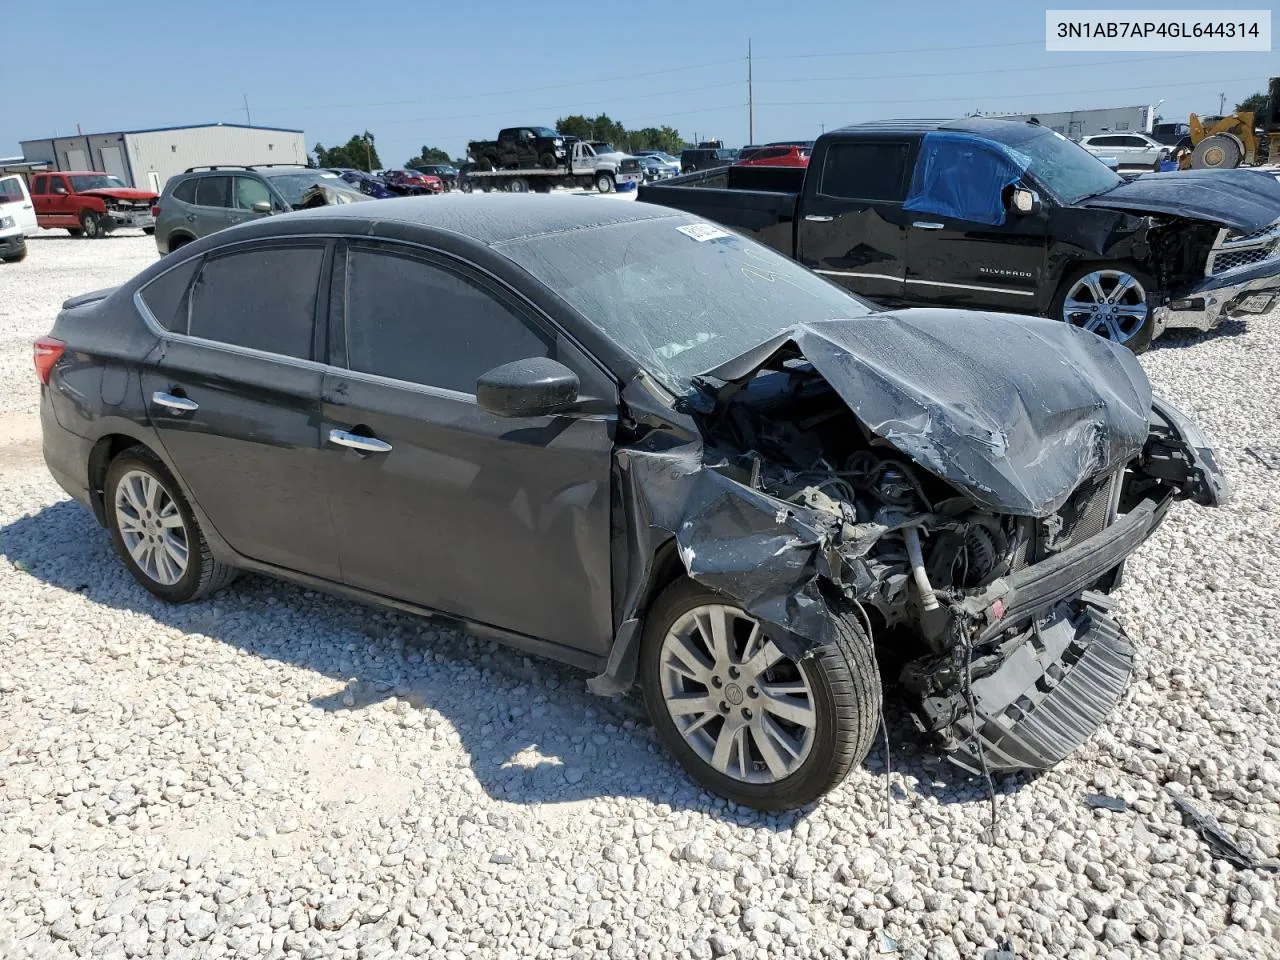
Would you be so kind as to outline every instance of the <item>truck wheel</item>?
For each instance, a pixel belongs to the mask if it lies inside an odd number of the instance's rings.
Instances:
[[[1144,353],[1151,346],[1155,325],[1155,315],[1150,296],[1154,284],[1145,274],[1127,263],[1082,264],[1066,275],[1054,299],[1051,317],[1083,328],[1127,347],[1135,354]]]
[[[882,690],[872,646],[855,617],[832,612],[832,639],[797,661],[782,653],[769,638],[769,629],[731,600],[687,579],[672,584],[658,597],[646,619],[640,654],[640,672],[646,703],[658,736],[695,781],[739,804],[766,810],[792,809],[814,801],[840,783],[854,765],[862,761],[873,742],[879,720]]]
[[[496,170],[497,167],[493,159],[488,157],[483,157],[478,162],[478,168],[484,172],[490,172]]]
[[[1239,166],[1243,158],[1243,152],[1239,141],[1233,136],[1226,134],[1216,134],[1202,140],[1193,148],[1191,163],[1192,169],[1232,169]]]
[[[553,170],[557,168],[558,164],[554,154],[548,152],[543,154],[539,159],[539,163],[542,168]]]
[[[529,182],[523,178],[516,178],[511,180],[508,186],[508,192],[515,193],[525,193],[529,192]]]
[[[100,239],[105,233],[99,219],[96,214],[91,211],[85,210],[80,216],[81,230],[85,238],[90,239]]]
[[[598,193],[605,194],[615,191],[615,182],[612,174],[605,172],[601,172],[596,175],[594,183]]]
[[[74,238],[79,238],[82,234],[81,228],[66,228],[69,235]]]

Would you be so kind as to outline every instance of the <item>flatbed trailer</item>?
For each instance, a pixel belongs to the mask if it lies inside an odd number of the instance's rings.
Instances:
[[[556,168],[530,168],[484,170],[474,169],[459,171],[458,187],[465,192],[477,190],[523,193],[528,192],[548,193],[553,187],[588,188],[594,187],[599,193],[609,193],[619,190],[635,189],[645,179],[639,160],[631,157],[616,160],[598,156],[589,145],[575,140],[564,165]]]

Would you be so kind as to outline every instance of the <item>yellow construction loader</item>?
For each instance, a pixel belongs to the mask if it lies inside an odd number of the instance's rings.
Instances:
[[[1280,76],[1269,81],[1269,100],[1260,118],[1251,111],[1241,111],[1228,116],[1201,118],[1195,114],[1189,116],[1190,149],[1182,148],[1178,155],[1178,169],[1227,169],[1242,166],[1251,166],[1280,159]]]

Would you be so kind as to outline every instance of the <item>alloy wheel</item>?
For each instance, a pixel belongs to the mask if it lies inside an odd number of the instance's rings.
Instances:
[[[139,470],[129,470],[116,485],[114,504],[116,524],[125,547],[135,564],[149,578],[160,585],[171,586],[183,578],[188,566],[190,541],[184,520],[176,502],[159,480],[149,473]]]
[[[1139,333],[1147,322],[1149,311],[1146,292],[1139,280],[1123,270],[1104,269],[1091,272],[1078,279],[1070,288],[1063,303],[1063,320],[1118,343],[1126,343]]]
[[[767,637],[759,621],[732,605],[708,604],[692,608],[673,623],[663,639],[659,655],[660,683],[664,705],[678,732],[700,758],[721,774],[744,783],[773,783],[794,774],[806,760],[813,746],[818,719],[814,691],[803,670]]]

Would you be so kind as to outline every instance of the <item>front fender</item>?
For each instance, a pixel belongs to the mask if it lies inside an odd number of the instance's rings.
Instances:
[[[1162,398],[1152,396],[1151,434],[1141,456],[1141,466],[1144,473],[1172,484],[1179,489],[1179,499],[1190,499],[1203,506],[1223,506],[1231,500],[1230,483],[1218,462],[1211,441],[1194,422]]]

